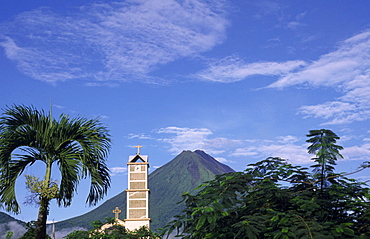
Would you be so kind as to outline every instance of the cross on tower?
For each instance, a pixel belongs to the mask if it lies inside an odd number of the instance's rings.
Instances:
[[[118,219],[119,215],[119,213],[123,212],[117,207],[112,211],[115,215],[115,219]]]
[[[138,146],[133,146],[138,149],[137,155],[138,154],[140,154],[140,148],[144,147],[143,146],[137,145]]]

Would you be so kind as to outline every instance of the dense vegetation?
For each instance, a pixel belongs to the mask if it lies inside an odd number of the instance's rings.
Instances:
[[[17,239],[33,239],[38,238],[37,235],[37,225],[35,221],[31,221],[31,222],[26,223],[26,227],[27,231],[20,237]],[[51,239],[51,237],[47,235],[44,237],[47,239]],[[10,232],[11,231],[7,232],[10,233]]]
[[[370,238],[370,230],[369,189],[366,184],[347,177],[351,174],[339,174],[334,171],[335,162],[340,155],[341,146],[336,145],[336,140],[340,138],[329,130],[316,130],[309,133],[307,142],[311,143],[308,149],[309,153],[314,154],[312,170],[304,167],[291,165],[281,158],[268,158],[254,164],[250,164],[244,172],[229,173],[217,176],[214,180],[209,181],[200,186],[200,191],[194,195],[187,193],[182,196],[186,206],[181,215],[176,216],[174,220],[166,226],[161,234],[166,235],[176,232],[181,238],[190,239],[223,238],[227,239],[234,238],[272,238],[276,239],[303,238],[328,239],[333,238]],[[360,169],[368,167],[366,162]]]
[[[90,231],[78,230],[74,231],[65,237],[65,239],[158,239],[157,235],[149,229],[145,227],[142,227],[136,230],[132,231],[127,231],[124,227],[120,226],[114,218],[106,218],[106,223],[114,225],[113,226],[103,231],[100,229],[103,224],[102,222],[98,220],[92,222],[93,229],[89,230]]]

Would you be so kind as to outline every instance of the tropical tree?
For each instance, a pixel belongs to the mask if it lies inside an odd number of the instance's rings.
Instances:
[[[183,197],[184,209],[181,214],[175,216],[173,221],[167,224],[160,235],[166,236],[175,234],[184,239],[221,239],[242,238],[259,239],[263,238],[286,239],[294,238],[327,239],[370,238],[370,208],[368,204],[370,197],[368,185],[347,177],[349,175],[335,173],[333,168],[328,176],[320,179],[329,181],[328,185],[320,189],[319,179],[305,167],[288,164],[286,160],[279,158],[268,158],[253,164],[249,164],[245,172],[234,172],[216,176],[214,180],[209,181],[199,186],[195,194],[185,193]],[[370,164],[362,165],[358,171],[362,170]],[[337,151],[333,150],[335,156]],[[333,159],[332,155],[328,158]]]
[[[323,187],[328,186],[329,181],[325,179],[334,172],[334,165],[336,165],[336,159],[344,157],[338,151],[343,149],[343,146],[336,145],[336,141],[340,139],[335,133],[330,130],[324,129],[319,130],[310,130],[306,137],[311,137],[305,141],[312,144],[308,148],[308,154],[313,154],[317,157],[312,158],[317,164],[310,166],[314,168],[313,169],[314,177],[318,179],[320,183],[320,191],[322,191]]]
[[[199,187],[200,191],[194,195],[186,193],[182,196],[185,208],[181,214],[176,216],[174,220],[167,225],[162,232],[163,236],[175,233],[182,239],[223,239],[242,238],[259,239],[263,238],[286,239],[294,238],[321,239],[329,239],[370,238],[370,212],[368,203],[370,199],[369,188],[364,184],[348,178],[342,175],[336,174],[336,182],[325,188],[320,192],[307,168],[292,165],[279,158],[269,158],[251,165],[243,172],[236,172],[219,175],[213,180],[205,183]]]
[[[20,209],[15,192],[16,181],[27,167],[38,161],[45,163],[45,176],[39,191],[39,211],[36,226],[36,238],[43,239],[46,235],[46,223],[50,201],[55,198],[59,206],[69,206],[76,191],[79,180],[90,178],[90,191],[86,201],[89,205],[93,205],[103,198],[110,186],[110,179],[109,170],[106,165],[106,160],[110,147],[110,136],[106,126],[102,125],[99,119],[88,119],[81,117],[70,119],[67,115],[63,114],[57,119],[52,118],[51,112],[48,114],[35,108],[22,105],[16,105],[6,108],[0,118],[0,182],[2,186],[0,190],[0,206],[11,212],[19,213]],[[55,185],[51,180],[51,174],[53,166],[57,166],[61,177],[58,187],[57,193],[49,194],[49,190],[54,191]]]

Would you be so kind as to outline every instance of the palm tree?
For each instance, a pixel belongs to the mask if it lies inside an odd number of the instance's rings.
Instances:
[[[106,162],[110,147],[110,136],[106,127],[97,119],[90,120],[82,117],[71,119],[65,114],[60,115],[58,120],[52,118],[51,113],[47,114],[43,111],[39,111],[33,107],[29,107],[22,105],[15,105],[5,109],[0,119],[0,181],[1,185],[0,192],[0,206],[11,212],[19,213],[20,209],[15,194],[16,179],[20,177],[26,168],[38,161],[45,162],[45,175],[43,183],[44,191],[47,192],[53,185],[51,178],[52,166],[56,165],[60,171],[61,178],[58,186],[58,190],[55,196],[51,196],[47,193],[41,193],[39,197],[39,208],[36,232],[36,238],[43,239],[46,235],[46,223],[50,201],[55,198],[59,206],[69,206],[78,184],[81,179],[90,178],[90,190],[86,202],[90,205],[94,205],[103,198],[110,186],[110,177]]]
[[[306,136],[311,138],[305,141],[312,144],[308,148],[308,153],[317,155],[316,157],[311,159],[318,163],[310,167],[314,168],[313,172],[315,177],[320,181],[320,190],[322,190],[327,183],[326,177],[334,172],[334,167],[331,165],[336,165],[336,161],[338,157],[343,158],[343,156],[338,152],[344,148],[336,144],[336,140],[341,139],[335,133],[330,130],[324,129],[319,130],[310,130]]]

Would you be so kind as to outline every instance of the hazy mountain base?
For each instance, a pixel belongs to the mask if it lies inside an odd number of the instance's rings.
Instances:
[[[11,221],[9,222],[0,224],[0,239],[6,239],[6,234],[7,236],[8,231],[12,231],[14,233],[12,238],[18,238],[23,235],[26,231],[26,227],[16,221]]]
[[[202,151],[198,150],[194,151],[184,151],[172,160],[149,175],[150,203],[150,208],[151,228],[154,231],[163,226],[173,218],[173,216],[179,214],[183,208],[183,205],[177,203],[183,199],[181,195],[185,192],[190,192],[199,185],[205,181],[213,180],[216,175],[234,171],[233,169],[219,162],[209,155]],[[105,217],[112,217],[112,210],[116,207],[121,208],[123,212],[120,215],[120,219],[126,218],[126,191],[123,192],[108,200],[95,209],[83,215],[60,222],[56,223],[56,230],[72,227],[72,225],[84,228],[91,228],[90,223],[96,220],[104,221]],[[122,187],[127,188],[127,185],[122,185]]]
[[[23,235],[26,231],[25,223],[20,220],[18,220],[11,216],[3,212],[0,212],[0,239],[6,238],[6,235],[8,231],[13,231],[14,233],[13,237],[11,238],[17,238]]]
[[[0,239],[6,239],[6,236],[9,231],[11,231],[15,234],[10,238],[18,238],[22,236],[27,231],[26,224],[26,223],[20,220],[18,220],[11,216],[3,212],[0,212]],[[55,239],[64,239],[62,238],[75,230],[88,230],[81,227],[68,227],[70,228],[61,229],[56,231],[55,234]],[[47,232],[50,236],[52,232],[52,228],[49,224],[47,228]]]
[[[15,234],[10,238],[18,238],[22,236],[27,230],[27,229],[24,224],[25,223],[20,223],[17,221],[11,221],[4,223],[0,224],[0,239],[6,239],[6,236],[9,231],[11,231]],[[87,230],[87,229],[79,227],[74,227],[76,228],[65,228],[60,230],[56,230],[55,233],[55,239],[62,239],[73,231],[76,230]],[[47,234],[51,236],[52,232],[52,229],[50,225],[49,225],[47,229]]]

